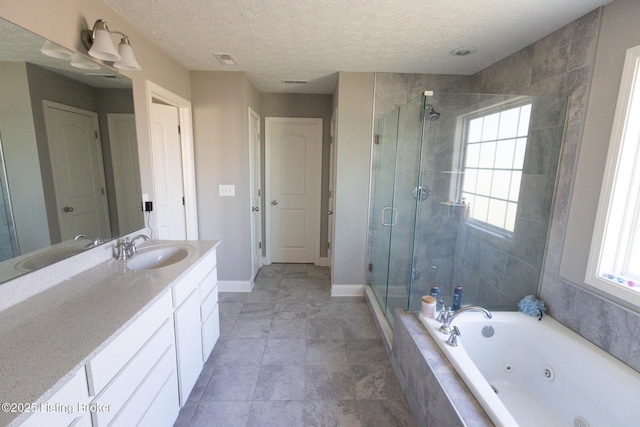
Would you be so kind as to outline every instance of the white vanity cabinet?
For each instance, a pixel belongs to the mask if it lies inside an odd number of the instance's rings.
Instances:
[[[206,359],[219,335],[209,334],[212,329],[218,328],[219,320],[217,314],[212,312],[217,306],[216,249],[209,253],[190,271],[178,282],[173,286],[174,312],[179,389],[180,393],[180,406],[184,405],[197,380]],[[212,300],[216,307],[210,307]],[[206,329],[202,324],[208,321]]]

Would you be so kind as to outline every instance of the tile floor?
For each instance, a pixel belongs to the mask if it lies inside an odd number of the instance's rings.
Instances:
[[[175,423],[175,427],[199,427],[203,426],[246,427],[342,426],[411,427],[416,425],[382,344],[365,300],[360,298],[331,298],[328,268],[300,264],[273,264],[260,269],[252,293],[220,293],[221,336],[203,370],[194,389]]]

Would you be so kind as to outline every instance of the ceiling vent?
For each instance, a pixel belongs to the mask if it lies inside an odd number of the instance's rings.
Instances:
[[[237,66],[238,64],[230,54],[222,53],[214,53],[214,55],[218,60],[221,64],[229,66]]]
[[[308,80],[293,79],[283,79],[280,81],[284,84],[299,84],[297,85],[307,84],[308,82]]]

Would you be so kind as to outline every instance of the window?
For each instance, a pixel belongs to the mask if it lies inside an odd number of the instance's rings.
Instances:
[[[625,302],[640,306],[640,120],[640,45],[627,51],[614,119],[594,230],[587,271],[586,283]]]
[[[517,208],[528,134],[531,104],[519,105],[521,106],[504,108],[500,111],[485,112],[481,115],[470,116],[466,120],[466,128],[464,166],[464,176],[462,190],[462,198],[471,205],[470,220],[482,226],[487,226],[500,232],[510,234],[514,231]]]

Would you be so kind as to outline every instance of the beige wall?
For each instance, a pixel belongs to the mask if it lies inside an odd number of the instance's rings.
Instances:
[[[240,281],[247,282],[251,280],[251,226],[250,221],[251,205],[250,195],[248,113],[249,106],[260,115],[260,95],[243,72],[191,71],[191,76],[196,178],[198,205],[199,236],[201,240],[214,239],[224,242],[218,250],[218,276],[221,281]],[[235,197],[219,197],[218,185],[235,184]]]
[[[91,28],[96,19],[105,19],[112,30],[120,31],[128,35],[134,48],[138,61],[142,68],[141,72],[120,72],[132,79],[140,159],[142,192],[152,194],[151,154],[149,120],[149,114],[147,106],[145,81],[150,80],[168,90],[188,100],[191,98],[190,91],[189,73],[185,68],[157,47],[99,0],[58,0],[54,1],[38,0],[21,0],[19,1],[1,1],[0,6],[0,16],[22,27],[72,50],[85,54],[86,50],[80,42],[80,33],[82,29]]]
[[[335,239],[333,248],[332,273],[332,285],[365,285],[365,270],[368,220],[369,193],[371,162],[371,150],[373,134],[374,73],[339,72],[338,87],[334,95],[337,99],[338,116],[336,150]]]

